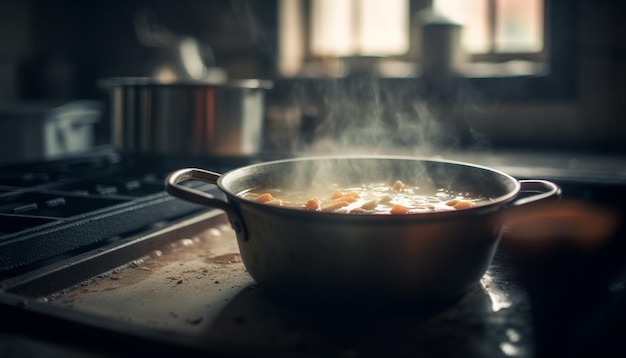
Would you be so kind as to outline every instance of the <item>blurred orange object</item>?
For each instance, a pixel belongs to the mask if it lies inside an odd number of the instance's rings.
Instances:
[[[521,207],[517,209],[508,210],[503,219],[503,236],[502,245],[512,249],[514,248],[529,251],[547,251],[564,247],[582,250],[593,250],[601,248],[617,230],[620,220],[619,216],[614,210],[588,202],[570,199]]]

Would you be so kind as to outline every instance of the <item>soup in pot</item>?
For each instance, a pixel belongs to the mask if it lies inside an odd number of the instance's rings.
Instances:
[[[381,183],[366,184],[358,187],[342,187],[335,185],[315,192],[290,190],[285,190],[277,188],[256,188],[244,191],[238,196],[251,200],[271,205],[314,211],[356,214],[369,214],[396,215],[435,212],[461,210],[470,208],[491,202],[489,198],[475,197],[468,193],[457,193],[443,189],[433,191],[414,186],[408,185],[397,179],[393,184]]]

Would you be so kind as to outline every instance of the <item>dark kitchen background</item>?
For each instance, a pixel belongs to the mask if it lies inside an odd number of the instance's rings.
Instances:
[[[136,0],[88,1],[0,0],[0,315],[13,319],[0,322],[0,356],[90,356],[169,352],[251,356],[258,349],[270,356],[288,355],[335,356],[433,355],[525,357],[542,356],[625,356],[621,341],[626,335],[626,252],[623,220],[626,207],[626,5],[620,0],[414,0],[381,2],[316,0]],[[324,315],[293,315],[260,299],[239,259],[209,258],[216,273],[199,270],[196,274],[212,278],[200,296],[185,279],[169,275],[163,279],[186,294],[159,297],[158,305],[111,296],[90,306],[89,289],[67,291],[71,288],[104,285],[100,292],[135,292],[124,284],[118,267],[136,269],[133,278],[141,281],[159,267],[132,261],[158,247],[203,232],[209,243],[230,239],[215,252],[233,254],[234,233],[213,211],[176,200],[163,191],[167,171],[194,164],[220,172],[271,159],[313,154],[404,154],[462,160],[496,168],[520,179],[549,179],[562,187],[564,211],[539,210],[518,223],[519,236],[502,241],[496,261],[475,291],[450,310],[430,320],[404,321],[396,316],[335,322]],[[228,127],[225,146],[192,153],[179,150],[189,137],[178,138],[176,150],[141,151],[131,142],[115,141],[115,117],[121,114],[103,80],[113,78],[151,79],[163,85],[175,80],[269,80],[260,109],[260,132],[250,148],[229,137],[242,128]],[[481,19],[473,51],[462,50],[458,14]],[[523,239],[538,233],[575,239],[547,245]],[[158,34],[186,43],[186,51],[163,45]],[[479,5],[471,12],[455,11],[468,3]],[[80,338],[80,342],[55,333],[64,330]],[[170,324],[179,336],[158,330]],[[215,187],[197,187],[220,196]],[[386,20],[382,28],[368,25]],[[31,324],[24,329],[16,319]],[[177,309],[195,313],[186,316]]]
[[[106,103],[107,93],[96,85],[102,78],[128,76],[151,76],[160,64],[168,61],[167,49],[145,46],[139,41],[135,24],[137,15],[147,9],[154,18],[175,34],[191,36],[213,48],[214,65],[224,70],[229,78],[265,78],[277,81],[276,89],[269,94],[268,108],[298,101],[301,112],[321,116],[327,109],[315,102],[326,95],[302,88],[318,75],[321,83],[329,76],[328,72],[302,71],[280,76],[279,3],[274,1],[122,1],[88,3],[73,1],[6,1],[1,2],[0,99],[4,104],[12,101],[93,99]],[[625,91],[623,6],[617,1],[582,1],[546,1],[544,65],[543,70],[513,76],[500,73],[473,75],[455,84],[446,84],[423,90],[425,81],[412,70],[397,70],[391,75],[381,74],[381,91],[407,92],[418,86],[425,92],[417,92],[422,98],[453,102],[455,112],[444,114],[447,121],[452,116],[472,127],[496,148],[551,149],[570,151],[600,151],[614,153],[623,153],[626,134],[624,97]],[[408,65],[419,64],[420,35],[409,29],[411,50],[399,59]],[[418,11],[428,6],[429,1],[412,0],[410,4],[411,30]],[[99,124],[98,142],[106,142],[107,117]],[[327,84],[311,85],[317,89],[331,86]],[[285,34],[296,30],[284,29]]]

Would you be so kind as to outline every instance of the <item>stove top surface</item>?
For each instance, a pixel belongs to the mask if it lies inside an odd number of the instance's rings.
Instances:
[[[166,352],[176,355],[253,356],[374,357],[381,356],[449,356],[461,354],[471,357],[532,357],[534,353],[531,313],[527,293],[514,279],[504,257],[496,259],[482,279],[463,296],[434,306],[359,306],[358,299],[351,306],[303,305],[284,297],[278,299],[259,287],[247,273],[240,257],[234,233],[223,214],[209,212],[179,222],[161,230],[106,246],[96,252],[88,252],[5,281],[0,300],[5,306],[22,307],[6,314],[28,326],[38,325],[39,335],[44,337],[66,322],[74,323],[63,332],[77,342],[89,342],[96,335],[100,340],[89,348],[106,356],[111,355]],[[132,339],[133,345],[116,346]]]
[[[479,284],[459,299],[437,308],[403,307],[375,312],[325,308],[304,308],[275,301],[253,282],[239,258],[234,235],[222,213],[175,199],[164,192],[164,177],[173,170],[194,165],[219,172],[276,157],[230,158],[190,158],[128,157],[107,149],[88,155],[45,162],[0,167],[0,314],[22,324],[4,328],[0,337],[0,354],[4,347],[15,347],[28,339],[78,351],[78,356],[117,356],[141,353],[231,356],[333,356],[342,357],[395,356],[442,356],[508,357],[608,355],[620,350],[619,339],[626,331],[626,279],[623,223],[605,248],[595,252],[553,251],[534,254],[515,252],[505,246],[498,250],[496,258]],[[551,179],[562,186],[565,199],[583,200],[616,211],[622,223],[626,194],[625,184],[617,159],[608,160],[548,158],[461,155],[446,158],[469,161],[499,169],[520,178]],[[195,184],[196,188],[220,196],[214,187]]]
[[[173,220],[208,209],[174,198],[164,192],[164,182],[168,173],[185,165],[188,159],[155,157],[134,157],[124,156],[112,150],[104,150],[75,157],[43,162],[36,162],[0,167],[0,277],[12,274],[33,264],[80,250],[138,232],[165,225]],[[225,158],[221,157],[190,161],[213,171],[220,172],[259,160],[255,158]],[[207,184],[188,183],[197,189],[219,196],[219,190]]]

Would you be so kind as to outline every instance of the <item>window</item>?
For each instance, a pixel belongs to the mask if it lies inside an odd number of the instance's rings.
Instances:
[[[497,55],[506,55],[500,58],[511,58],[540,59],[544,48],[543,0],[434,0],[434,10],[460,23],[464,26],[462,42],[466,51],[479,59],[486,59],[490,58],[483,55],[491,55],[491,59],[498,59]]]
[[[414,31],[416,14],[432,5],[431,9],[464,25],[462,42],[468,61],[481,64],[490,63],[500,63],[512,61],[537,64],[545,61],[544,38],[544,0],[331,0],[280,0],[280,71],[287,76],[299,75],[311,68],[318,68],[312,74],[337,69],[337,63],[357,57],[391,58],[409,63],[419,62],[418,37]],[[526,71],[535,71],[536,67],[525,66]],[[476,72],[477,66],[469,67],[469,72]]]
[[[409,5],[407,0],[316,0],[311,3],[311,42],[310,53],[315,56],[336,56],[340,57],[355,56],[381,56],[400,55],[406,53],[409,49]]]

